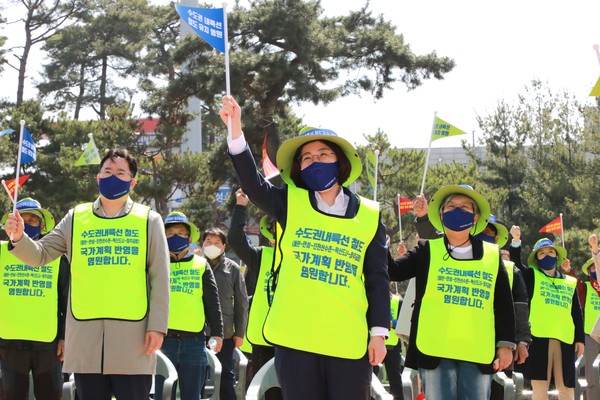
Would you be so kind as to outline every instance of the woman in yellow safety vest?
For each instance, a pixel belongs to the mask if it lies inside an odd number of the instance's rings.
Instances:
[[[242,132],[240,107],[231,96],[224,96],[220,115],[226,125],[230,119],[232,136],[228,140],[229,153],[243,189],[253,203],[278,222],[282,231],[278,236],[277,251],[280,258],[273,281],[274,297],[262,330],[265,340],[275,346],[275,365],[285,400],[325,399],[336,400],[369,400],[372,365],[380,364],[386,354],[385,339],[389,332],[390,314],[389,279],[387,272],[385,228],[381,222],[378,203],[357,196],[346,187],[360,175],[362,166],[354,146],[328,129],[306,128],[297,136],[283,143],[277,153],[277,166],[286,185],[276,188],[258,172]]]
[[[533,392],[532,400],[547,399],[550,382],[553,380],[558,391],[560,400],[574,399],[575,375],[575,356],[583,355],[585,338],[581,310],[576,289],[577,280],[560,272],[558,268],[568,256],[564,247],[554,245],[551,240],[544,238],[537,240],[525,266],[520,260],[520,227],[512,226],[511,231],[513,238],[510,249],[511,259],[522,271],[530,299],[530,318],[532,341],[529,350],[529,355],[523,367],[524,376],[531,380]]]

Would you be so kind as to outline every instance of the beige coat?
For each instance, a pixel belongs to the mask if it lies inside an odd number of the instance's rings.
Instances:
[[[70,300],[67,309],[64,372],[116,374],[130,375],[137,374],[155,374],[156,366],[156,354],[146,355],[144,349],[145,331],[167,332],[169,307],[169,257],[163,222],[161,216],[152,210],[149,215],[148,228],[147,261],[147,273],[149,293],[149,310],[145,319],[138,322],[109,320],[76,321],[71,313]],[[54,229],[37,242],[32,241],[25,235],[14,247],[12,253],[28,265],[35,266],[44,265],[65,253],[71,261],[72,243],[73,211],[71,209]],[[132,209],[133,201],[129,198],[118,216],[127,215]],[[102,215],[99,199],[94,202],[93,210],[96,215]]]

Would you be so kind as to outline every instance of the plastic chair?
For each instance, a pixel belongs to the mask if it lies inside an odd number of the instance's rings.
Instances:
[[[207,349],[207,354],[208,362],[207,373],[204,388],[202,392],[202,399],[219,400],[220,394],[220,387],[222,368],[221,364],[216,355],[211,349]]]
[[[72,372],[69,377],[69,381],[63,383],[63,387],[62,398],[64,400],[74,400],[75,398],[76,388],[75,384],[74,375]]]
[[[372,399],[379,400],[392,400],[395,398],[391,394],[387,392],[383,385],[376,375],[373,372],[372,376],[370,388],[370,394]]]
[[[503,400],[517,400],[517,392],[515,382],[510,378],[503,372],[498,372],[493,375],[493,380],[500,384],[503,388]]]
[[[274,362],[274,358],[272,358],[262,366],[258,372],[254,376],[246,392],[245,400],[258,400],[262,399],[267,391],[271,388],[280,386],[275,369]]]
[[[585,366],[585,360],[583,355],[577,359],[575,363],[575,367],[576,379],[574,391],[575,399],[580,399],[583,394],[587,388],[588,384],[584,374],[583,369]]]
[[[233,357],[234,369],[237,381],[235,387],[236,395],[238,399],[244,399],[246,391],[246,377],[248,362],[247,358],[239,348],[235,348],[233,353]]]
[[[160,376],[164,377],[164,381],[162,393],[162,398],[165,400],[171,400],[173,388],[176,383],[178,379],[178,376],[176,368],[167,356],[159,350],[156,351],[157,360],[156,373],[155,377]]]
[[[405,367],[401,375],[402,381],[403,395],[404,399],[415,399],[419,393],[418,386],[417,371],[413,369]]]

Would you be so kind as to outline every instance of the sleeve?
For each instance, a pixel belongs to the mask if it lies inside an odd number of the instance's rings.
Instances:
[[[262,176],[256,167],[254,159],[248,147],[242,153],[235,155],[230,155],[235,170],[242,188],[252,202],[260,208],[264,212],[279,222],[283,228],[285,224],[285,218],[287,211],[287,187],[280,188],[273,185]]]
[[[166,334],[168,326],[170,283],[170,277],[169,268],[170,262],[166,238],[164,230],[164,225],[161,216],[152,210],[149,215],[148,226],[147,267],[147,273],[149,284],[149,306],[147,331],[156,331]]]
[[[64,340],[65,336],[65,326],[69,291],[70,273],[70,265],[66,256],[62,255],[60,261],[58,283],[58,324],[59,322],[58,331],[58,339]]]
[[[249,304],[248,297],[244,280],[240,267],[234,263],[236,272],[234,279],[235,279],[234,286],[234,336],[244,338],[247,325]]]
[[[427,215],[416,218],[414,224],[417,233],[421,239],[434,239],[443,236],[442,232],[437,231],[435,227],[431,223]]]
[[[261,252],[260,248],[251,246],[244,231],[244,225],[246,224],[247,216],[247,211],[245,206],[235,205],[232,215],[230,227],[227,238],[228,245],[243,262],[247,265],[246,270],[246,277],[245,279],[251,282],[256,282],[260,266]]]
[[[579,302],[577,293],[575,292],[573,295],[571,311],[572,316],[575,327],[574,343],[575,342],[585,343],[585,337],[584,328],[583,317],[581,309]]]
[[[494,294],[494,305],[495,327],[495,331],[497,347],[507,347],[516,348],[516,341],[515,312],[512,295],[507,273],[503,263],[499,251],[498,253],[498,274],[495,285]]]
[[[367,321],[369,329],[376,327],[389,328],[391,311],[390,310],[390,296],[389,277],[387,271],[386,228],[379,219],[378,228],[366,251],[363,271],[366,294],[368,302],[367,317]]]
[[[516,342],[525,342],[530,343],[532,339],[529,320],[529,300],[526,287],[521,273],[519,269],[513,267],[514,269],[512,293],[513,297],[515,313],[516,333]]]
[[[585,306],[587,290],[587,287],[585,283],[579,279],[576,273],[572,267],[569,272],[565,272],[565,274],[575,278],[577,279],[577,291],[582,312],[585,312]]]
[[[203,275],[203,299],[204,311],[208,325],[210,326],[211,334],[213,336],[224,337],[222,316],[217,286],[213,271],[207,262],[205,271]]]
[[[523,274],[525,272],[524,271],[529,269],[529,267],[522,262],[521,254],[522,250],[521,246],[513,246],[512,243],[509,247],[510,261],[512,261]]]
[[[70,242],[72,235],[73,210],[70,210],[64,218],[56,225],[54,229],[37,241],[32,241],[25,233],[19,242],[15,243],[12,247],[11,251],[15,256],[28,265],[35,267],[43,266],[63,255],[68,253],[67,243]]]
[[[410,250],[403,256],[395,260],[392,259],[392,263],[388,267],[388,271],[391,281],[402,281],[407,280],[416,276],[419,266],[429,262],[428,257],[422,256],[429,253],[428,244],[427,240],[420,240],[415,248]]]

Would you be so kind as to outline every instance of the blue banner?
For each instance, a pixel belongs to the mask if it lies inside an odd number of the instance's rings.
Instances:
[[[223,53],[225,52],[224,14],[224,8],[198,8],[175,5],[176,9],[181,18],[202,38],[214,48]]]
[[[12,129],[5,129],[7,130],[0,131],[0,137],[1,137],[7,134],[14,132],[14,130]]]
[[[21,147],[21,164],[25,164],[36,161],[36,149],[35,144],[31,135],[25,126],[23,129],[23,137]]]

